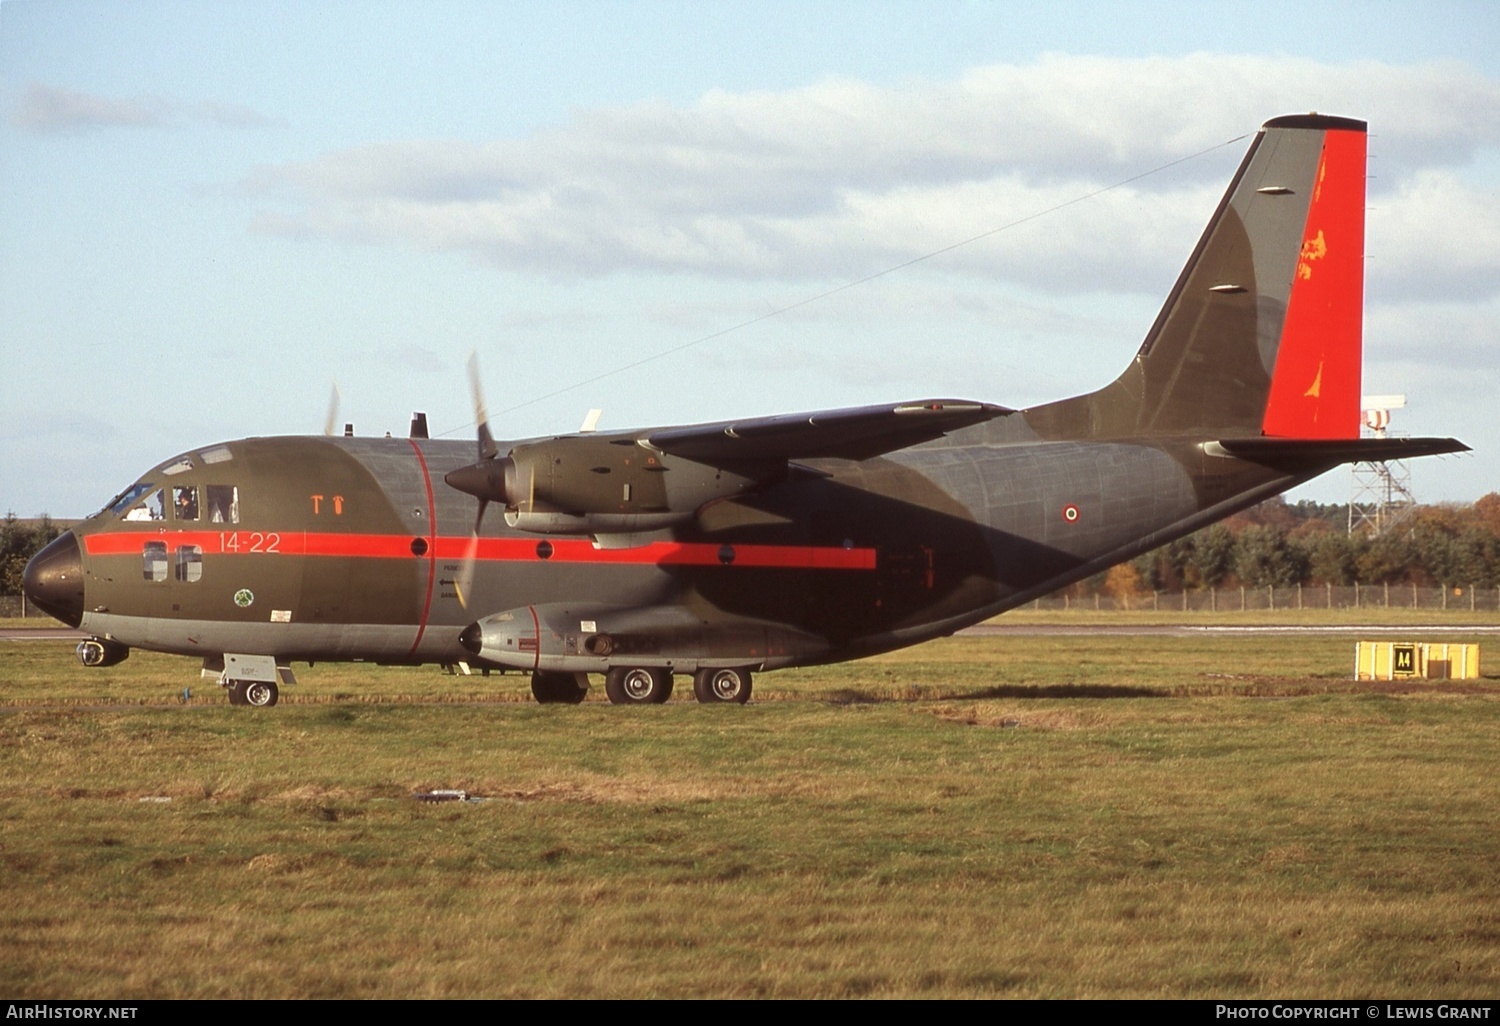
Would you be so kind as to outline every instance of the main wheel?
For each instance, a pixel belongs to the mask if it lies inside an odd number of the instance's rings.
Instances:
[[[273,682],[250,681],[243,683],[244,704],[254,707],[271,707],[277,704],[279,693],[277,684]]]
[[[612,704],[659,704],[665,702],[672,692],[671,672],[664,668],[630,667],[612,667],[606,675],[606,694]]]
[[[533,694],[537,702],[543,704],[577,704],[582,702],[587,692],[587,675],[582,673],[539,671],[532,674],[531,686]]]
[[[226,688],[229,702],[233,706],[242,706],[248,704],[246,698],[246,689],[248,682],[240,680],[230,680]]]
[[[752,680],[750,670],[741,668],[700,669],[694,676],[694,693],[699,703],[731,703],[744,704],[749,700],[752,688]]]

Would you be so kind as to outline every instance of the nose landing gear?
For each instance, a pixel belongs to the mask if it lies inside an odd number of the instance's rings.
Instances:
[[[218,681],[226,690],[230,705],[263,708],[275,706],[279,699],[278,681],[293,685],[297,682],[289,665],[278,665],[276,657],[270,656],[226,653],[219,657],[209,656],[204,658],[204,676],[218,670]]]
[[[277,684],[273,682],[233,680],[227,686],[230,705],[258,707],[271,707],[276,705],[279,698],[279,690]]]

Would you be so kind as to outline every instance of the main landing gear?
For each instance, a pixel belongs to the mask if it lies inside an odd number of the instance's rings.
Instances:
[[[607,695],[611,703],[619,705],[640,704],[661,704],[668,700],[672,692],[672,675],[670,669],[638,667],[613,667],[607,672],[605,686]]]
[[[746,703],[751,695],[752,683],[750,670],[741,668],[700,669],[694,676],[694,693],[699,703]]]
[[[577,704],[582,702],[587,692],[587,675],[582,673],[538,671],[532,674],[531,688],[536,701],[541,704]]]
[[[606,693],[611,703],[618,705],[661,704],[670,698],[673,688],[673,677],[670,669],[655,667],[613,667],[606,674]],[[743,668],[700,669],[693,676],[694,697],[703,704],[724,703],[745,704],[751,696],[751,672]]]

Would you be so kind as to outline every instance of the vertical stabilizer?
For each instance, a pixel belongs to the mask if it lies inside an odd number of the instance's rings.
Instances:
[[[1262,127],[1130,366],[1115,382],[1095,393],[1027,411],[1027,419],[1044,438],[1091,438],[1170,436],[1334,439],[1358,437],[1362,331],[1366,125],[1362,121],[1311,114],[1275,118]]]
[[[1295,272],[1262,428],[1267,436],[1326,439],[1359,437],[1361,380],[1366,158],[1366,133],[1361,130],[1326,130]]]

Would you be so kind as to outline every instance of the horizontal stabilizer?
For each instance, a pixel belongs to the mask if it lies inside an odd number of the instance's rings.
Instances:
[[[1227,455],[1288,472],[1299,472],[1349,463],[1392,461],[1422,456],[1469,451],[1468,446],[1452,438],[1388,438],[1313,440],[1256,437],[1252,438],[1221,440],[1208,446],[1209,455]]]
[[[992,404],[950,399],[931,399],[905,403],[786,415],[651,431],[643,440],[661,452],[712,465],[745,461],[786,460],[825,457],[863,460],[941,437],[946,433],[1009,414],[1014,411]]]

